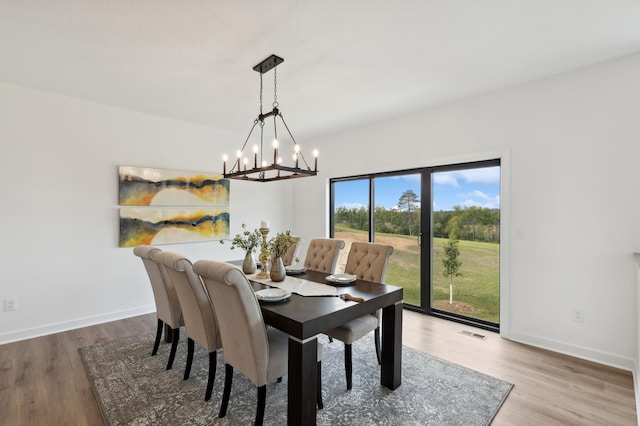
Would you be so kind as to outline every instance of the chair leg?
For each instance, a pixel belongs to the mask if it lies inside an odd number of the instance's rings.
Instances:
[[[216,370],[217,356],[217,351],[209,352],[209,367],[208,380],[206,389],[205,400],[206,401],[210,400],[212,394],[212,390],[214,382]]]
[[[333,338],[330,336],[328,336],[330,344],[331,343],[333,342]]]
[[[322,370],[321,365],[322,367],[322,363],[320,360],[317,364],[317,405],[318,409],[323,409],[324,405],[323,406],[322,393],[322,379],[321,381],[322,373],[321,375]]]
[[[223,397],[219,413],[219,418],[225,417],[230,396],[231,389],[233,376],[233,368],[230,364],[225,364],[225,380],[223,393]]]
[[[352,344],[345,344],[345,371],[346,375],[347,389],[352,389]]]
[[[160,342],[162,334],[164,323],[161,319],[157,318],[157,328],[155,340],[153,348],[151,355],[155,356],[159,347]]]
[[[374,331],[374,338],[376,353],[379,366],[380,364],[381,366],[381,356],[380,335],[380,329],[378,326]]]
[[[172,344],[169,359],[167,365],[166,370],[170,370],[172,368],[178,344],[179,338],[179,328],[176,328],[172,330]]]
[[[257,388],[257,408],[255,422],[255,426],[261,426],[263,423],[266,399],[266,384]]]
[[[187,380],[189,377],[193,359],[194,351],[194,341],[190,338],[188,338],[187,343],[188,348],[187,357],[184,375],[182,380]]]

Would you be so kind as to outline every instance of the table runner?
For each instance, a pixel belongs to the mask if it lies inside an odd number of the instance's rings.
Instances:
[[[302,296],[338,296],[337,288],[329,285],[314,282],[300,278],[290,276],[286,276],[284,281],[278,282],[273,282],[270,278],[260,279],[256,278],[256,274],[247,276],[249,280],[262,283],[271,287],[280,288],[290,292],[298,294]]]

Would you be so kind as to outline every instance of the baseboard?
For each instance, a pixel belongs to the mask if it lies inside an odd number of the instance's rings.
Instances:
[[[566,343],[529,334],[511,330],[508,339],[521,343],[560,353],[604,365],[629,371],[634,372],[635,368],[635,360],[631,358],[627,358],[608,353]]]
[[[55,323],[49,324],[39,327],[30,328],[8,333],[0,334],[0,344],[4,344],[37,337],[94,325],[150,313],[155,311],[155,305],[147,305],[131,309],[93,316]]]

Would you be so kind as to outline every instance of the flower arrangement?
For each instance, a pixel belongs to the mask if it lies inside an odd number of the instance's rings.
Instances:
[[[291,236],[289,229],[285,233],[277,233],[268,243],[268,249],[273,257],[282,257],[287,251],[291,246],[295,245],[299,241],[299,237]]]
[[[262,236],[259,230],[255,229],[253,231],[249,231],[244,223],[242,225],[243,231],[241,234],[237,234],[231,241],[231,249],[240,248],[247,252],[254,252],[255,250],[260,244],[262,240]],[[221,244],[224,244],[224,240],[220,240]]]

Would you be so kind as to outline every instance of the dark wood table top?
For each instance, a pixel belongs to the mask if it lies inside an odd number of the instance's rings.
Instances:
[[[330,274],[314,271],[307,271],[303,274],[295,275],[295,277],[336,287],[339,294],[348,293],[352,296],[363,298],[363,302],[347,301],[335,296],[301,296],[294,293],[288,300],[277,302],[260,302],[264,319],[266,323],[299,339],[306,339],[327,331],[358,317],[399,302],[403,299],[403,289],[396,286],[371,282],[363,280],[357,280],[348,285],[334,284],[325,279]],[[269,287],[256,281],[252,281],[255,290]]]

